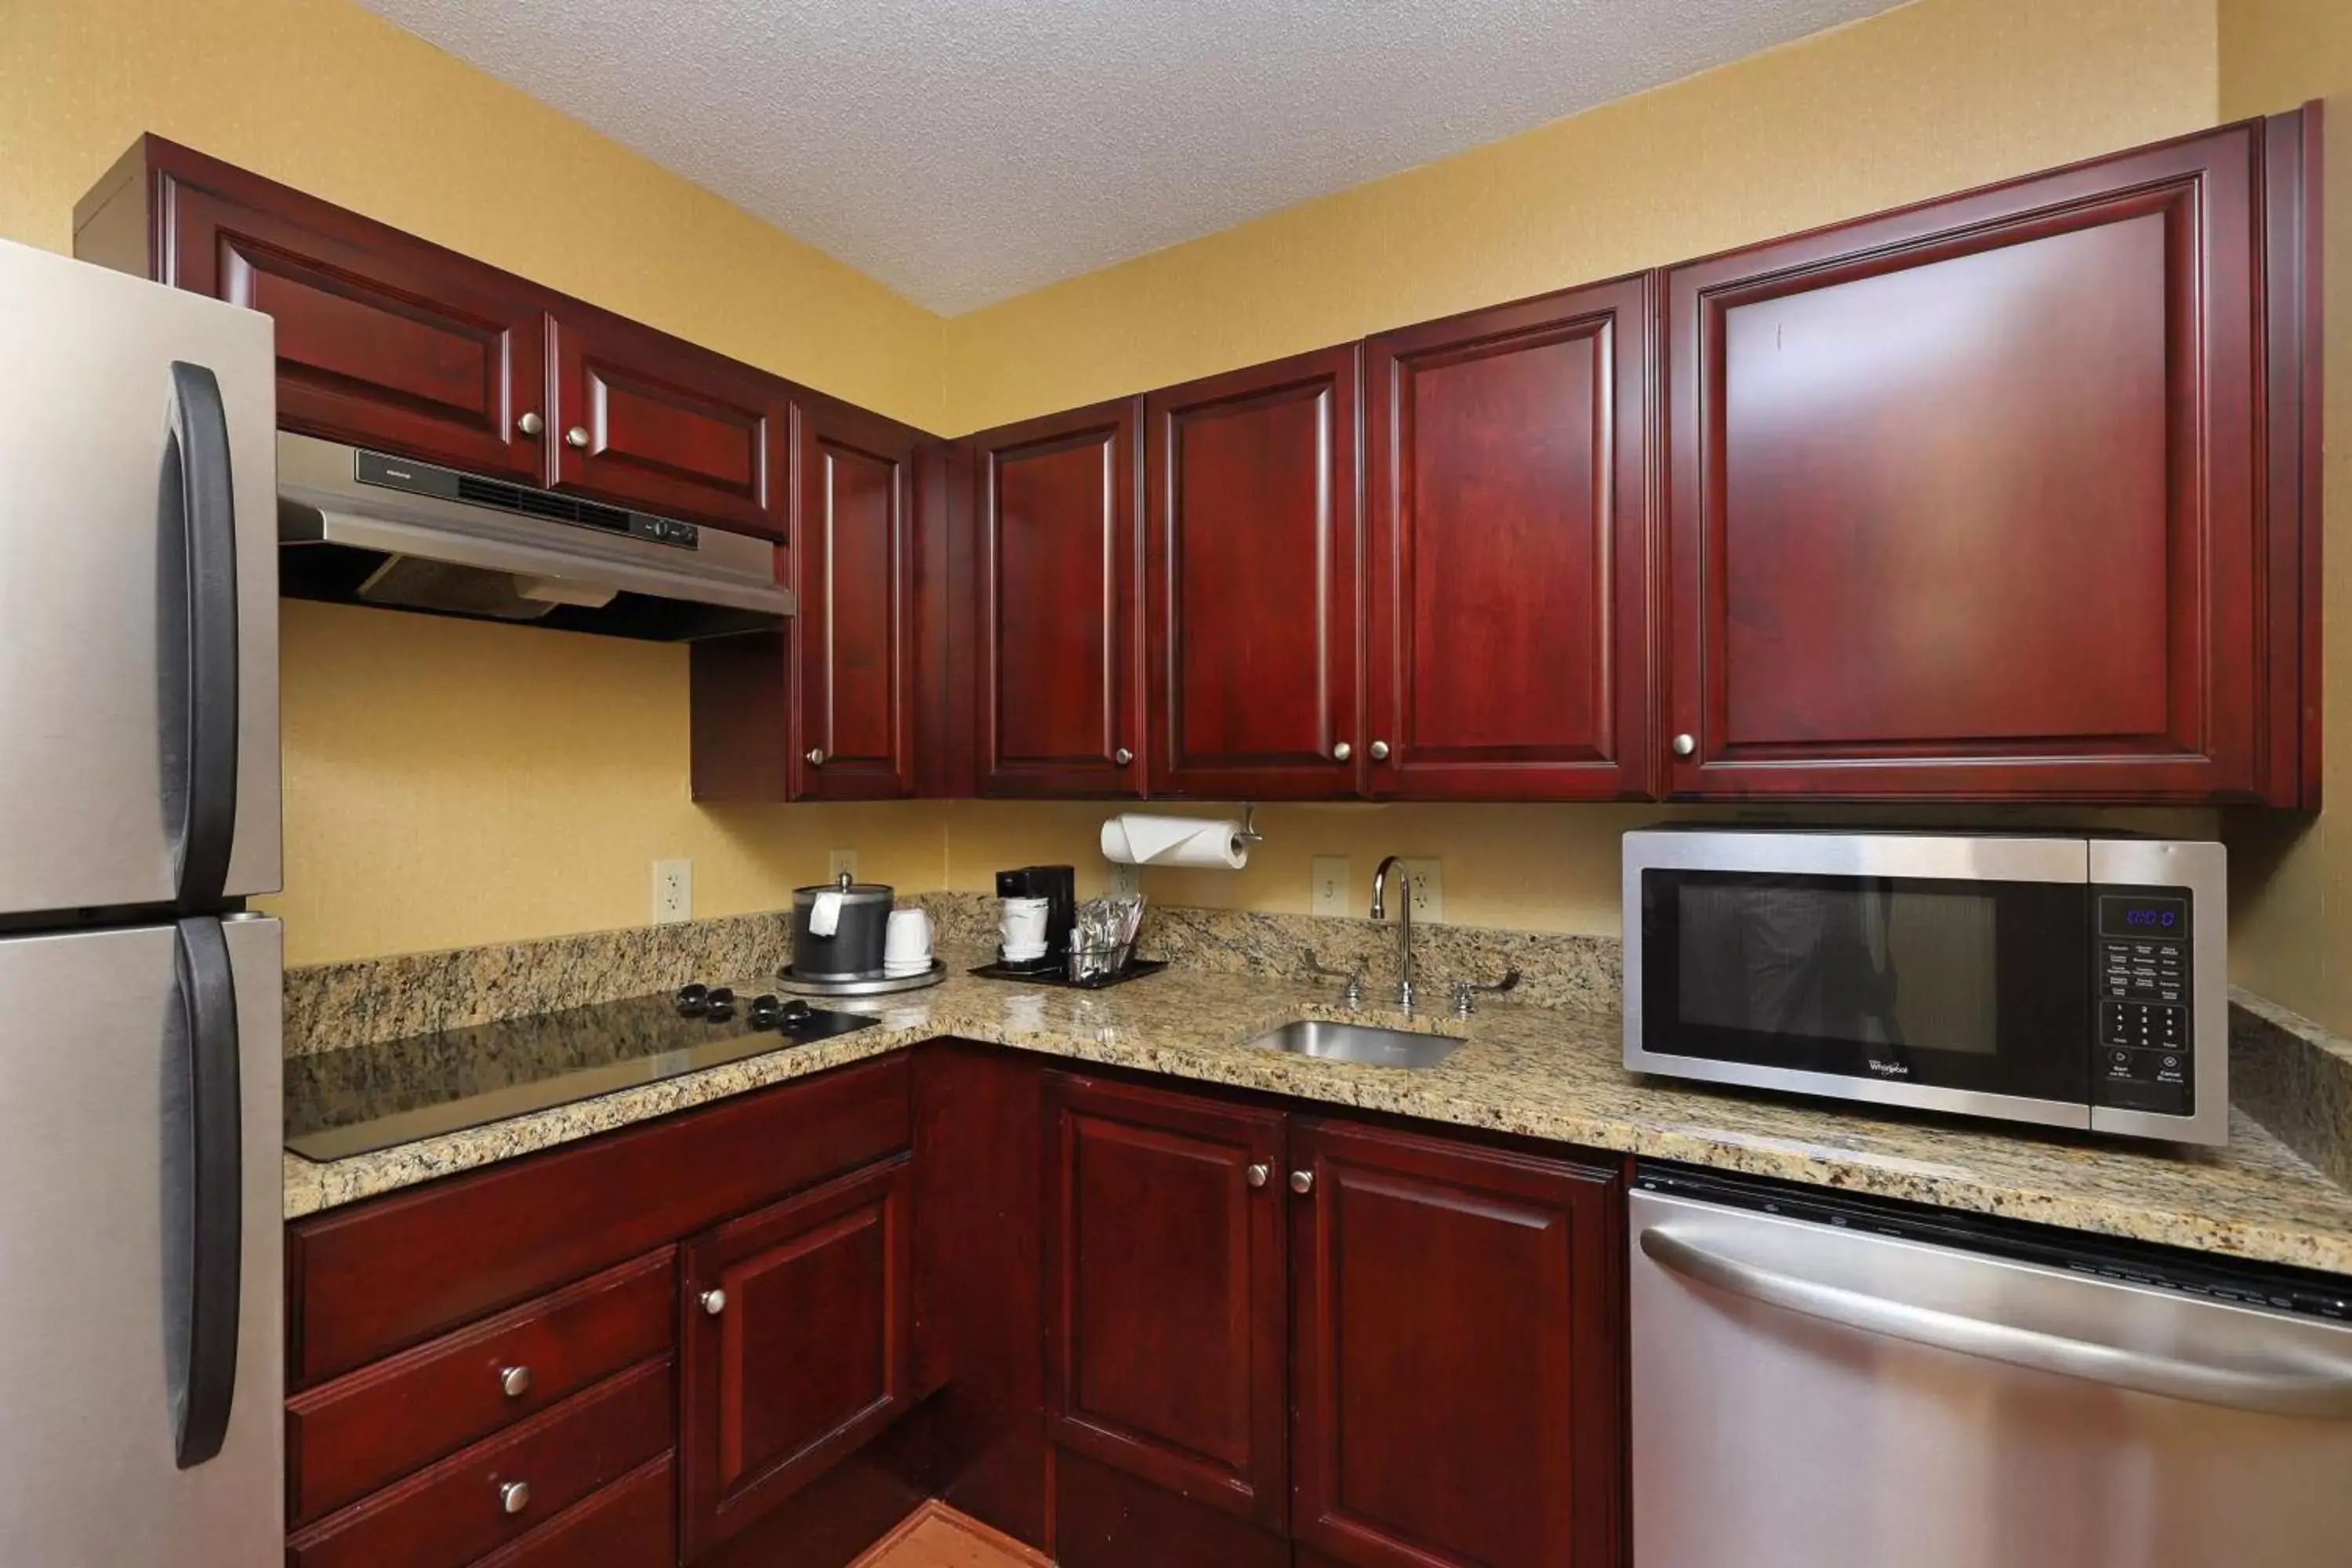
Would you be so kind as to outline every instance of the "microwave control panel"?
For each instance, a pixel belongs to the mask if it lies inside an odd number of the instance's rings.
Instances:
[[[2193,1037],[2191,983],[2192,900],[2187,889],[2095,887],[2091,889],[2094,910],[2094,990],[2096,1028],[2092,1079],[2094,1104],[2183,1117],[2193,1112]]]

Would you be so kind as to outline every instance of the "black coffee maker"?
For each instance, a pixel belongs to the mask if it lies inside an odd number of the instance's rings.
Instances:
[[[1070,937],[1075,926],[1075,871],[1072,866],[1038,866],[999,871],[995,877],[998,899],[1042,898],[1047,900],[1045,956],[1032,963],[1004,967],[1027,972],[1060,971],[1066,963]]]

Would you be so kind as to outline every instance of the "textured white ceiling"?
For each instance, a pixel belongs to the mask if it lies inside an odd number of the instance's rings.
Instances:
[[[370,8],[936,310],[953,314],[1525,129],[1893,5],[1890,0],[365,0]]]

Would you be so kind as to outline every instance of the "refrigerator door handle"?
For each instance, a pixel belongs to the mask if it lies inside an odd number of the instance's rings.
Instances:
[[[241,1140],[242,1102],[236,985],[225,933],[217,918],[200,915],[177,923],[177,981],[188,1040],[192,1232],[186,1291],[185,1374],[177,1410],[176,1462],[183,1470],[200,1465],[220,1453],[233,1405],[241,1313],[243,1173]]]
[[[2036,1370],[2180,1400],[2271,1415],[2321,1419],[2352,1419],[2352,1365],[2313,1363],[2255,1372],[2178,1359],[1962,1315],[1786,1273],[1709,1248],[1664,1227],[1652,1227],[1640,1234],[1640,1250],[1663,1268],[1720,1290],[1852,1329]]]
[[[160,488],[165,561],[180,567],[177,611],[184,627],[184,722],[175,757],[167,757],[166,791],[177,796],[178,907],[184,910],[211,909],[223,899],[235,835],[238,779],[239,636],[236,531],[227,415],[216,376],[205,366],[177,361],[172,363],[169,436]],[[167,680],[166,712],[180,696],[179,683]],[[167,661],[181,655],[167,640],[159,655]]]

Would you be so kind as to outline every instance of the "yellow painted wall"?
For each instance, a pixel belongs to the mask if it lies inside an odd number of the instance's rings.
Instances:
[[[2322,789],[2334,808],[2312,819],[2250,813],[2232,818],[2226,828],[2232,857],[2232,970],[2237,981],[2340,1032],[2352,1033],[2352,843],[2342,816],[2352,807],[2352,653],[2346,632],[2352,605],[2352,544],[2345,531],[2352,515],[2352,5],[2344,0],[2222,0],[2219,10],[2221,112],[2231,118],[2277,111],[2315,97],[2328,100],[2324,210],[2329,215],[2325,292],[2325,486],[2327,501],[2325,600],[2328,648],[2323,722],[2328,737]]]
[[[929,428],[940,425],[940,320],[867,279],[344,0],[0,0],[0,237],[68,250],[72,205],[140,133],[150,130],[691,340]],[[697,809],[687,799],[687,664],[682,649],[289,603],[286,617],[287,889],[278,900],[295,963],[643,923],[650,911],[652,859],[691,856],[698,915],[740,912],[788,903],[790,887],[822,878],[831,846],[859,847],[863,871],[921,888],[939,881],[944,849],[929,807]]]
[[[950,426],[959,432],[1169,384],[1490,303],[1696,256],[2214,124],[2216,109],[2215,0],[1919,0],[1915,4],[1471,151],[953,319],[947,331]]]
[[[1916,4],[1475,150],[1008,301],[947,323],[952,426],[970,429],[1186,379],[1405,323],[1712,251],[2204,127],[2217,121],[2214,0],[1917,0]],[[1659,807],[1355,805],[1267,807],[1261,819],[1269,837],[1243,874],[1147,872],[1146,892],[1171,902],[1303,911],[1309,908],[1311,856],[1349,857],[1360,910],[1384,854],[1443,857],[1446,918],[1456,922],[1610,933],[1618,929],[1617,835],[1668,815]],[[947,818],[950,885],[984,889],[995,867],[1063,858],[1092,869],[1100,806],[957,805]],[[2217,830],[2211,813],[2073,815],[2041,820],[2096,821],[2203,837]],[[1906,813],[1891,820],[1960,824],[2014,819],[1979,812]]]

